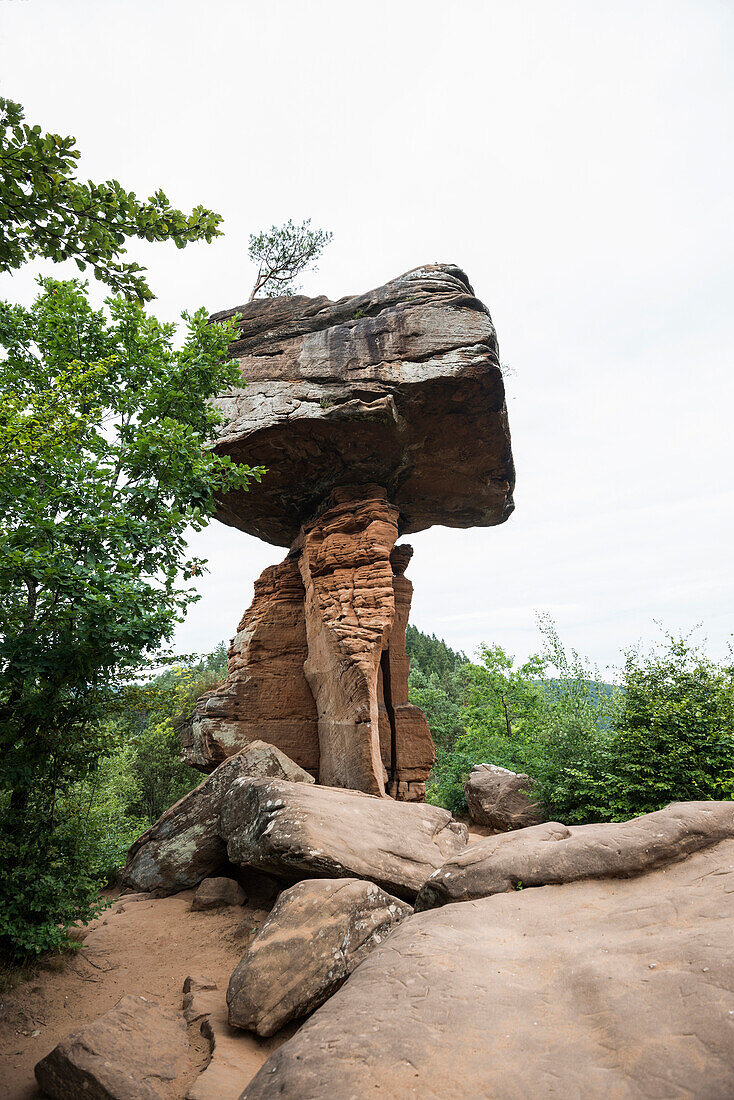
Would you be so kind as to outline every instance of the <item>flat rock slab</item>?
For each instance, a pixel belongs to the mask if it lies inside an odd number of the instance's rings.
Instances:
[[[465,901],[515,889],[600,877],[628,877],[641,874],[683,858],[689,854],[734,836],[734,802],[709,802],[674,803],[665,809],[624,822],[568,827],[557,822],[549,822],[512,833],[486,838],[450,859],[428,878],[416,902],[416,909],[421,910],[456,901]]]
[[[236,779],[253,774],[274,773],[298,782],[313,782],[313,778],[276,748],[261,742],[253,743],[224,761],[200,784],[168,809],[154,825],[143,833],[130,848],[122,875],[122,886],[128,890],[174,892],[195,886],[226,862],[226,845],[219,833],[219,819],[223,798]]]
[[[734,892],[734,841],[724,841],[665,868],[628,880],[589,880],[501,894],[416,915],[405,921],[360,965],[345,984],[265,1065],[241,1095],[241,1100],[385,1100],[466,1100],[472,1098],[588,1100],[608,1097],[614,1100],[729,1099],[734,1095],[734,958],[731,951]]]
[[[383,799],[340,788],[244,778],[233,784],[222,806],[221,827],[231,862],[261,869],[286,878],[365,878],[399,897],[412,901],[429,875],[468,843],[466,827],[454,821],[448,811],[432,806]]]
[[[56,1100],[167,1100],[175,1095],[175,1081],[186,1069],[189,1052],[188,1035],[183,1017],[140,996],[124,996],[115,1007],[92,1023],[65,1038],[34,1069],[41,1091]]]
[[[304,880],[282,893],[270,915],[231,976],[227,996],[230,1024],[254,1031],[262,1036],[271,1036],[291,1020],[305,1016],[327,1000],[367,956],[402,920],[414,912],[410,906],[370,883],[359,879],[318,880]]]
[[[217,398],[225,419],[215,449],[237,461],[267,466],[268,476],[245,492],[232,491],[218,500],[218,518],[276,545],[290,546],[304,521],[309,520],[332,491],[342,485],[381,484],[400,511],[401,534],[438,524],[461,527],[502,523],[513,510],[514,471],[497,338],[488,309],[476,297],[465,273],[453,265],[430,264],[414,269],[373,290],[337,301],[299,296],[257,300],[214,315],[213,320],[231,319],[237,313],[240,337],[229,350],[239,361],[246,388],[234,388]]]
[[[506,831],[528,827],[540,823],[543,818],[542,811],[530,794],[533,782],[527,774],[514,772],[495,765],[483,763],[474,766],[465,783],[465,796],[470,817],[473,822],[500,831]]]

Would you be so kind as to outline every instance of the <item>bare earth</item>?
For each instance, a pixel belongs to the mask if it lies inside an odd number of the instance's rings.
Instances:
[[[109,1010],[125,994],[143,995],[177,1010],[181,1009],[183,980],[191,973],[215,979],[223,1007],[228,981],[248,942],[237,930],[249,909],[229,907],[211,912],[190,912],[193,889],[168,898],[121,902],[94,923],[78,955],[66,959],[60,971],[44,970],[0,998],[0,1096],[5,1100],[37,1100],[41,1095],[35,1084],[34,1067],[64,1036]],[[240,1088],[247,1083],[247,1070],[254,1074],[277,1044],[238,1032],[238,1059],[242,1072]],[[208,1060],[208,1045],[200,1038],[193,1049],[188,1084],[192,1083]]]

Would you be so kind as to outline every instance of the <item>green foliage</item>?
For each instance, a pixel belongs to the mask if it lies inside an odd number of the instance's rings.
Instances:
[[[465,654],[453,650],[442,640],[436,638],[435,634],[429,635],[425,634],[409,623],[406,629],[406,651],[410,660],[411,671],[419,670],[428,678],[434,673],[443,689],[453,701],[457,702],[461,693],[461,678],[459,674],[468,661]]]
[[[106,312],[91,309],[82,283],[45,280],[31,309],[0,303],[0,394],[0,888],[0,907],[14,891],[13,911],[18,919],[23,895],[17,892],[17,875],[57,844],[60,800],[92,773],[97,761],[112,750],[110,725],[102,721],[120,702],[119,684],[168,638],[195,593],[178,582],[202,572],[204,562],[186,557],[186,530],[203,528],[213,513],[215,493],[246,486],[262,473],[216,456],[209,446],[219,419],[208,399],[241,378],[226,353],[235,331],[231,326],[209,324],[204,310],[184,315],[186,330],[182,346],[174,348],[175,326],[160,324],[138,305],[121,298],[109,299]],[[49,929],[69,917],[58,904],[45,912]],[[0,950],[24,949],[25,940],[2,936]],[[41,905],[28,894],[27,922],[35,924]],[[21,838],[34,835],[31,847]]]
[[[425,707],[436,744],[436,761],[428,787],[428,799],[457,813],[465,813],[464,783],[474,763],[489,762],[533,776],[534,790],[548,817],[571,823],[625,819],[655,810],[673,801],[734,798],[734,665],[715,665],[684,639],[669,636],[661,653],[628,655],[620,687],[604,684],[598,672],[573,651],[567,654],[550,619],[540,618],[543,651],[516,670],[513,659],[498,646],[480,646],[477,663],[467,663],[447,673],[454,686],[447,691],[434,682],[431,693],[424,672],[411,670],[411,702]],[[442,644],[414,632],[410,644],[419,661],[430,661]],[[448,711],[451,697],[459,701]]]
[[[270,229],[250,236],[248,251],[249,257],[259,268],[250,298],[251,302],[259,293],[265,297],[292,296],[298,288],[295,282],[298,275],[315,262],[332,239],[331,232],[310,229],[310,218],[299,224],[294,224],[290,219],[281,226],[273,225]]]
[[[198,205],[189,216],[172,207],[161,189],[143,203],[114,180],[99,184],[77,180],[76,173],[79,154],[73,137],[41,132],[40,126],[25,123],[21,105],[0,97],[0,272],[10,271],[39,256],[58,262],[73,258],[81,271],[91,265],[96,277],[118,293],[145,302],[153,297],[143,275],[145,269],[136,263],[118,261],[128,238],[134,237],[149,241],[173,240],[179,249],[196,240],[210,241],[220,234],[221,217]]]
[[[610,749],[608,807],[615,820],[651,811],[673,801],[734,799],[734,664],[717,666],[685,639],[669,636],[664,651],[643,657],[635,653],[628,654],[624,672],[624,696],[617,729]]]

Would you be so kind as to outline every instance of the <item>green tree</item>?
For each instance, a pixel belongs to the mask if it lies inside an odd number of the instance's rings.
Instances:
[[[58,262],[72,258],[81,271],[91,265],[96,277],[118,293],[144,301],[153,297],[144,277],[144,269],[136,263],[119,261],[127,240],[132,237],[150,241],[172,240],[179,249],[196,240],[210,241],[219,234],[220,216],[198,205],[188,216],[171,206],[162,189],[143,202],[114,179],[100,184],[78,180],[76,172],[79,156],[74,137],[43,133],[39,125],[28,126],[21,105],[0,97],[0,272],[10,271],[39,256]]]
[[[242,378],[226,352],[235,334],[234,326],[209,324],[205,310],[183,315],[187,332],[180,348],[174,348],[175,328],[146,315],[141,306],[121,298],[109,298],[106,311],[91,309],[83,284],[45,279],[31,309],[0,303],[0,393],[0,865],[0,946],[6,953],[39,951],[62,941],[61,925],[88,913],[91,886],[76,863],[58,813],[62,799],[109,749],[107,724],[99,720],[120,704],[119,684],[167,639],[195,594],[179,582],[201,573],[204,562],[187,556],[185,532],[202,528],[214,513],[216,493],[246,487],[262,473],[218,456],[210,447],[219,418],[209,398]]]
[[[663,650],[644,656],[634,653],[627,654],[623,684],[623,699],[606,780],[607,815],[619,819],[657,810],[673,801],[724,800],[734,799],[734,664],[716,665],[686,639],[669,635]]]
[[[310,218],[299,224],[294,224],[290,219],[281,226],[273,225],[270,229],[250,236],[248,251],[250,259],[257,265],[258,271],[249,301],[254,300],[259,294],[265,297],[292,296],[298,288],[295,282],[298,275],[316,261],[333,236],[330,232],[310,229]]]

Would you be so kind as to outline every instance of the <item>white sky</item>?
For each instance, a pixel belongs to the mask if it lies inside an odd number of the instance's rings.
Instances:
[[[463,266],[496,323],[503,360],[514,372],[506,381],[517,473],[516,512],[503,527],[464,532],[439,528],[413,537],[414,623],[469,652],[484,639],[524,656],[539,646],[533,611],[550,610],[564,639],[603,667],[618,662],[622,648],[660,636],[654,620],[675,631],[699,624],[714,656],[723,656],[732,630],[734,507],[732,324],[734,152],[734,4],[723,2],[544,0],[372,0],[368,5],[328,0],[211,1],[3,0],[0,4],[0,93],[23,102],[30,122],[78,138],[82,172],[94,179],[115,177],[144,196],[159,186],[183,209],[200,202],[224,215],[226,236],[212,246],[137,246],[134,255],[147,264],[159,316],[172,319],[185,307],[220,309],[245,301],[254,277],[245,253],[248,233],[293,216],[332,230],[335,239],[303,290],[331,296],[361,292],[423,262],[454,262]],[[181,649],[203,651],[232,634],[259,572],[283,552],[216,523],[193,546],[210,559],[210,572],[178,638]],[[0,296],[27,302],[34,291],[30,273],[0,277]]]

